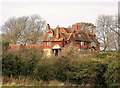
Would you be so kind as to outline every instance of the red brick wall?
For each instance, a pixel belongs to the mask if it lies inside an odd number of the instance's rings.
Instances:
[[[91,46],[91,43],[87,43],[88,48],[92,47]]]
[[[43,42],[44,48],[51,48],[56,44],[57,44],[61,47],[63,47],[63,41],[53,41],[52,40],[51,45],[47,45],[47,42]]]

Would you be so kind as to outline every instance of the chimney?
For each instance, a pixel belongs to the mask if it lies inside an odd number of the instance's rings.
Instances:
[[[56,38],[59,39],[60,35],[60,31],[59,24],[56,28]]]
[[[80,30],[80,23],[76,23],[78,24],[75,24],[73,28],[75,29],[73,30]]]
[[[50,30],[50,25],[48,23],[46,29],[49,30]]]

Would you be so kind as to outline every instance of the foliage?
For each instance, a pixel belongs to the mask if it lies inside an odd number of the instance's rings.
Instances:
[[[34,77],[33,72],[34,74],[35,67],[37,63],[40,58],[38,58],[38,55],[41,55],[41,52],[39,53],[33,50],[32,51],[28,51],[23,49],[23,50],[15,52],[9,52],[7,51],[3,52],[2,57],[2,65],[3,75],[11,77],[11,76],[16,77],[23,76],[27,77],[28,76]]]
[[[42,80],[46,82],[50,82],[49,81],[54,79],[55,75],[54,71],[55,73],[55,68],[51,62],[48,61],[50,60],[40,60],[40,61],[37,65],[35,71],[35,73],[34,73],[37,80]]]
[[[90,78],[90,79],[88,83],[91,83],[89,84],[99,87],[97,86],[101,87],[105,87],[106,86],[105,82],[105,78],[103,76],[107,68],[106,69],[106,64],[104,63],[99,62],[101,61],[92,61],[91,60],[89,69],[90,73],[90,76],[89,74]]]
[[[68,59],[66,57],[62,56],[61,58],[59,57],[55,64],[56,70],[57,68],[56,75],[56,79],[59,81],[63,82],[67,81],[67,78],[66,71],[69,70],[70,63]]]
[[[9,44],[9,42],[4,40],[3,39],[0,43],[1,45],[2,43],[2,49],[5,50],[8,48]]]
[[[120,61],[116,60],[117,61],[112,61],[112,62],[108,64],[108,66],[107,70],[104,75],[106,82],[107,85],[113,88],[114,87],[119,86],[120,84]]]
[[[59,59],[56,64],[55,66],[57,69],[56,76],[57,80],[64,82],[70,82],[71,84],[78,85],[86,85],[88,84],[94,86],[106,86],[104,76],[103,78],[104,73],[106,70],[106,64],[100,63],[99,61],[95,62],[97,61],[77,61],[79,62],[75,61],[71,62],[70,60],[64,57],[60,57],[62,58],[57,58]]]
[[[23,68],[23,64],[19,57],[10,53],[5,53],[7,54],[3,54],[2,59],[2,72],[3,76],[16,77],[20,76],[21,74],[21,72]]]
[[[20,76],[33,78],[32,79],[34,80],[46,82],[48,83],[53,80],[57,80],[57,81],[65,83],[65,85],[74,85],[79,86],[83,85],[85,86],[90,85],[94,87],[107,87],[119,86],[120,78],[119,73],[120,75],[120,65],[119,67],[120,62],[119,59],[116,59],[117,53],[118,52],[112,51],[100,53],[94,53],[97,55],[93,58],[89,57],[87,57],[92,59],[83,60],[85,59],[78,56],[74,56],[72,58],[72,55],[77,55],[75,54],[68,55],[64,55],[62,54],[61,56],[54,58],[42,59],[42,52],[39,52],[33,49],[34,50],[28,50],[22,49],[24,50],[20,50],[17,52],[3,52],[2,59],[3,60],[2,63],[3,67],[2,68],[3,72],[3,76],[7,76],[17,78]],[[68,53],[70,54],[69,51]],[[76,59],[78,60],[73,60]],[[78,53],[76,54],[78,55]],[[78,59],[79,58],[81,59]]]

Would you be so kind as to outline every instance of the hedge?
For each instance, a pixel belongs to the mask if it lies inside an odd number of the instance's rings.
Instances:
[[[20,76],[24,76],[25,77],[27,76],[32,78],[35,80],[47,82],[49,83],[49,81],[54,80],[58,80],[58,81],[66,83],[66,84],[69,83],[72,85],[80,86],[82,85],[86,86],[87,85],[97,87],[115,87],[120,85],[120,61],[117,59],[114,60],[109,63],[108,58],[102,62],[96,58],[96,60],[94,60],[90,59],[85,61],[79,60],[71,61],[68,57],[62,56],[58,58],[54,58],[57,60],[43,59],[41,59],[42,57],[39,58],[34,56],[36,52],[32,52],[32,54],[28,59],[30,60],[22,60],[24,59],[20,56],[22,55],[21,53],[17,54],[8,52],[9,53],[3,53],[2,57],[2,66],[3,76],[5,76],[17,78]],[[26,54],[30,55],[28,53],[28,52]]]

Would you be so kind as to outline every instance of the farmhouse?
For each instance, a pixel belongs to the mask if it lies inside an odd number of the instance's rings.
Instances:
[[[86,50],[88,49],[98,51],[100,50],[100,44],[96,38],[96,36],[94,32],[95,27],[96,28],[93,24],[91,28],[89,23],[75,23],[77,24],[73,24],[72,27],[70,27],[66,28],[57,26],[56,28],[51,28],[49,24],[48,23],[46,28],[47,30],[44,36],[43,37],[43,44],[23,44],[25,45],[19,44],[9,44],[9,49],[13,51],[19,50],[21,48],[27,48],[25,49],[35,48],[33,49],[44,51],[44,54],[48,56],[51,56],[53,54],[56,56],[58,56],[59,52],[66,46],[69,46],[71,44],[74,46],[79,48],[79,50]],[[85,25],[86,24],[89,26],[85,27]]]
[[[44,52],[48,55],[46,56],[50,56],[52,53],[57,56],[63,47],[65,47],[65,46],[70,44],[71,42],[74,46],[78,47],[81,50],[85,50],[90,49],[98,51],[100,50],[100,43],[97,41],[96,36],[93,30],[95,27],[94,28],[89,30],[88,28],[86,29],[87,28],[82,28],[83,24],[84,23],[77,23],[71,26],[73,27],[70,28],[66,28],[57,26],[56,28],[51,28],[49,24],[47,24],[47,31],[45,35],[44,36],[43,42]]]

